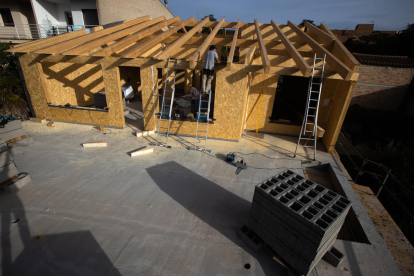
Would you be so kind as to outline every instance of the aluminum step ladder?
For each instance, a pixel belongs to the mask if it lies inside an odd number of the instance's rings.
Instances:
[[[156,143],[150,143],[154,146],[159,146],[169,148],[172,146],[168,146],[168,139],[170,130],[172,110],[175,92],[175,85],[177,73],[178,59],[173,59],[172,60],[170,56],[168,60],[167,69],[165,83],[163,94],[162,103],[160,111],[157,115],[159,120],[159,124],[157,130]],[[162,120],[168,122],[167,127],[161,127]],[[160,141],[160,136],[164,136],[164,134],[166,138],[164,143]],[[172,84],[172,88],[167,90],[167,84]],[[171,97],[166,97],[166,92],[171,92]],[[171,63],[175,63],[175,67],[170,67]],[[169,70],[173,70],[173,75],[170,75]],[[173,81],[169,81],[169,77],[173,77]],[[166,100],[170,100],[169,104],[166,104]],[[159,133],[164,130],[167,133]]]
[[[319,105],[322,88],[324,70],[326,54],[323,58],[317,58],[315,53],[314,59],[311,78],[309,84],[307,103],[300,134],[294,156],[294,159],[298,155],[308,155],[308,153],[298,153],[298,147],[305,149],[309,148],[314,150],[314,160],[316,160],[317,133],[317,124]],[[320,69],[320,74],[315,74],[315,69]],[[322,60],[322,66],[316,66],[316,64]],[[308,144],[309,141],[313,142],[313,146]],[[312,130],[308,130],[308,126],[311,126]],[[302,141],[305,144],[301,144]],[[309,137],[306,136],[309,134]]]
[[[199,107],[197,115],[197,121],[196,132],[194,148],[190,147],[189,146],[189,150],[195,150],[208,152],[212,153],[210,149],[207,149],[208,131],[210,116],[210,111],[211,97],[212,93],[210,89],[210,93],[208,93],[208,100],[203,100],[202,97],[203,93],[200,93],[199,102]],[[204,148],[202,147],[197,147],[197,141],[200,137],[204,137],[205,141]],[[206,125],[206,130],[204,131],[199,130],[199,126],[204,126],[202,125]],[[202,103],[207,102],[207,108],[203,108]],[[202,111],[206,111],[206,114],[204,118],[201,113]],[[198,135],[200,133],[205,133],[205,135],[200,136]]]

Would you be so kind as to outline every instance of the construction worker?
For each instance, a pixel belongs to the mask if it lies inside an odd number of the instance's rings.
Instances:
[[[214,66],[215,60],[219,65],[220,61],[217,54],[217,47],[213,45],[211,46],[210,47],[210,51],[207,52],[205,56],[202,76],[202,80],[201,93],[209,93],[211,88],[211,83],[213,79],[214,75]]]

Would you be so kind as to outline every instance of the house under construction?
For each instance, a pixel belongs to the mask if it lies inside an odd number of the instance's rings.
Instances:
[[[158,125],[158,119],[154,114],[159,112],[160,104],[158,97],[164,86],[168,57],[177,58],[177,94],[187,95],[192,87],[199,89],[204,56],[210,45],[217,45],[218,55],[228,61],[216,66],[213,84],[213,122],[209,127],[208,137],[237,141],[245,129],[271,133],[296,135],[300,132],[307,100],[309,78],[312,72],[315,53],[319,57],[326,56],[326,62],[318,118],[318,133],[330,153],[333,149],[355,88],[360,64],[323,23],[318,27],[307,23],[303,26],[298,26],[289,21],[286,25],[278,25],[273,20],[268,24],[234,22],[225,22],[224,18],[217,23],[206,18],[198,22],[192,17],[183,21],[178,17],[167,20],[163,17],[152,19],[148,16],[126,21],[110,28],[95,27],[92,33],[86,34],[84,29],[62,35],[18,45],[8,50],[18,56],[36,117],[73,122],[116,127],[125,127],[124,107],[121,87],[131,82],[135,92],[141,94],[145,130],[154,130]],[[171,121],[170,134],[195,135],[196,125],[194,120],[181,118]],[[106,108],[95,107],[94,94],[105,91]]]

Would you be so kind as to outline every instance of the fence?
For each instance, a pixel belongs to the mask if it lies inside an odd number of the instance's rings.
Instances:
[[[86,33],[90,33],[92,31],[92,27],[94,27],[97,25],[52,25],[30,24],[6,24],[0,23],[0,39],[23,40],[33,40],[45,38],[55,36],[82,29],[86,29]]]

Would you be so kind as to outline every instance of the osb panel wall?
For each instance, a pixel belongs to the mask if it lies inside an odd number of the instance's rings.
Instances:
[[[122,102],[121,92],[119,84],[119,72],[118,67],[109,65],[102,63],[102,73],[109,111],[104,112],[89,110],[82,110],[51,107],[47,105],[46,94],[50,92],[46,84],[47,80],[42,71],[42,66],[37,66],[42,59],[35,54],[26,54],[19,57],[29,93],[32,101],[33,107],[37,117],[65,121],[84,123],[118,127],[124,127],[125,125]]]
[[[158,69],[150,66],[142,66],[140,69],[140,73],[142,84],[141,88],[142,96],[143,113],[144,125],[145,130],[155,130],[154,116],[154,112],[157,113],[159,112],[159,108],[157,99],[159,99],[157,95],[154,100],[153,93],[153,85],[157,85],[156,81],[158,76]],[[157,88],[155,92],[158,96],[158,94]]]
[[[324,137],[322,138],[325,145],[330,154],[333,150],[335,145],[347,111],[355,89],[356,82],[350,81],[330,80],[335,82],[339,82],[336,88],[335,94],[332,101],[328,118],[326,125],[326,131]]]
[[[217,86],[215,94],[215,109],[214,114],[216,121],[209,126],[208,136],[210,137],[234,140],[238,140],[241,135],[242,129],[241,125],[244,124],[244,117],[243,108],[246,96],[247,74],[241,70],[235,71],[227,71],[225,66],[216,66]],[[150,130],[154,129],[153,111],[158,109],[154,107],[152,99],[152,89],[151,85],[145,85],[145,78],[148,78],[148,84],[151,80],[151,68],[141,68],[141,74],[143,82],[144,125],[146,130]],[[175,133],[191,135],[195,135],[196,123],[185,121],[177,121],[171,120],[170,133]],[[167,122],[162,122],[161,127],[167,127]],[[206,126],[200,126],[199,131],[205,130]],[[156,121],[158,127],[158,119]]]
[[[102,70],[100,65],[88,64],[53,63],[46,62],[41,63],[43,71],[46,76],[45,83],[49,92],[50,100],[52,104],[61,105],[69,104],[79,106],[81,107],[91,105],[94,103],[93,93],[103,91],[104,86],[102,74]]]

